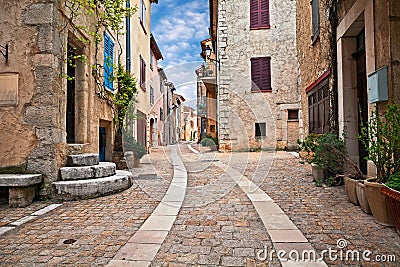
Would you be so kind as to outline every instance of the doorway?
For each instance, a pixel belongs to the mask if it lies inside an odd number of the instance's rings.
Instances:
[[[363,29],[357,37],[357,50],[352,54],[356,61],[357,73],[357,94],[358,116],[358,133],[362,132],[361,131],[361,127],[367,124],[368,120],[368,100],[367,83],[366,66],[365,43],[365,34]],[[367,172],[367,160],[365,159],[368,155],[365,145],[359,139],[358,143],[359,163],[360,169],[366,176]]]
[[[146,144],[147,140],[146,135],[146,115],[142,112],[138,110],[137,113],[137,141],[141,144],[146,148],[147,147]]]
[[[68,77],[67,82],[67,90],[66,113],[66,123],[67,143],[75,143],[75,97],[76,83],[75,85],[76,77],[76,67],[75,52],[73,47],[68,46],[68,51],[67,56],[68,60],[67,67],[67,73]]]
[[[99,159],[102,163],[103,162],[106,160],[106,146],[107,144],[106,139],[107,141],[106,128],[104,127],[99,127]]]

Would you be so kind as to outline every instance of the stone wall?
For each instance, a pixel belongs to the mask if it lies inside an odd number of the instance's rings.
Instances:
[[[250,30],[250,10],[249,1],[240,0],[236,1],[220,1],[218,8],[218,57],[221,62],[218,93],[219,109],[218,114],[220,150],[240,150],[277,148],[287,148],[288,144],[287,128],[287,123],[282,121],[287,118],[287,109],[280,109],[281,104],[292,104],[300,109],[300,99],[297,84],[296,29],[295,23],[296,5],[294,1],[282,1],[274,0],[270,1],[270,19],[271,25],[270,29]],[[257,93],[251,92],[251,75],[250,58],[265,56],[271,57],[272,93]],[[255,123],[266,123],[266,137],[255,137]]]
[[[335,55],[334,45],[337,45],[332,38],[334,33],[331,22],[327,18],[326,14],[330,11],[327,1],[319,1],[320,29],[320,34],[318,39],[313,42],[312,37],[312,7],[309,0],[298,0],[297,2],[296,29],[297,49],[299,64],[299,83],[302,100],[302,108],[304,132],[306,136],[309,132],[308,99],[306,89],[315,82],[325,73],[329,70],[330,74],[328,77],[329,81],[329,89],[332,93],[335,89],[334,80],[335,76],[333,75],[335,70],[333,68],[336,62],[334,61]],[[332,114],[331,118],[333,119],[336,114]]]
[[[64,32],[59,31],[64,26],[69,12],[64,9],[62,1],[49,0],[45,1],[22,0],[18,1],[5,0],[0,2],[0,41],[9,44],[10,48],[8,63],[0,57],[0,74],[5,75],[12,73],[18,73],[18,104],[2,106],[0,94],[0,133],[2,137],[0,141],[0,171],[7,172],[20,172],[43,173],[45,185],[41,193],[47,195],[51,194],[51,182],[58,180],[58,169],[64,165],[68,154],[73,153],[98,153],[99,125],[107,125],[109,149],[107,159],[111,159],[113,135],[112,125],[113,113],[109,105],[95,95],[98,91],[89,66],[83,63],[77,63],[77,69],[80,73],[76,80],[77,88],[76,121],[76,140],[78,144],[71,145],[66,143],[66,79],[62,78],[67,66],[65,59],[65,54],[67,42],[71,42],[76,46],[90,59],[90,63],[94,64],[94,55],[96,48],[90,36],[70,26],[66,27]],[[78,24],[91,25],[93,18],[87,17],[81,17]],[[80,39],[89,40],[87,44],[81,43]],[[103,51],[102,43],[98,48]],[[99,53],[100,62],[103,54]]]

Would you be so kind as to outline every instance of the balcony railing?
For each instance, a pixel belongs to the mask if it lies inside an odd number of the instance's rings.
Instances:
[[[196,71],[197,76],[201,78],[216,77],[216,68],[214,63],[205,63],[198,69]]]

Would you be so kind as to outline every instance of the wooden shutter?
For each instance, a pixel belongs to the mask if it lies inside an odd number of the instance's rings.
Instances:
[[[250,0],[250,27],[252,28],[259,27],[260,22],[259,17],[259,0]]]
[[[261,86],[262,90],[265,90],[270,91],[271,89],[271,71],[270,58],[268,57],[264,57],[266,58],[261,58]]]
[[[254,91],[261,90],[260,86],[261,74],[261,62],[259,58],[252,58],[251,61],[251,72],[252,86],[252,90]]]
[[[113,74],[114,54],[114,43],[111,38],[107,33],[104,33],[104,86],[109,89],[113,91],[113,84],[112,80]]]
[[[266,28],[270,26],[269,2],[269,0],[250,0],[250,28]]]
[[[142,57],[140,55],[140,84],[142,89],[145,90],[146,90],[145,85],[144,85],[146,81],[146,64]]]
[[[318,35],[319,37],[320,30],[320,26],[319,7],[319,0],[312,0],[312,37],[313,41],[315,40]]]
[[[252,58],[251,61],[251,69],[252,89],[254,91],[260,90],[263,91],[270,91],[272,90],[271,85],[271,72],[270,57],[260,57],[258,58]]]
[[[260,27],[265,27],[270,26],[270,22],[269,7],[269,0],[260,0]]]

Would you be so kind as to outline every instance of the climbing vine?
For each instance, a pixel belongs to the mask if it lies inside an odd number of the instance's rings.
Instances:
[[[94,57],[92,61],[83,54],[76,54],[71,58],[65,57],[69,63],[74,60],[78,60],[90,66],[94,78],[96,83],[96,92],[99,97],[106,100],[112,105],[112,101],[104,88],[104,79],[103,74],[104,66],[104,62],[100,62],[98,58],[99,45],[103,40],[103,32],[107,29],[115,34],[115,40],[119,49],[117,60],[118,64],[117,70],[121,62],[122,48],[119,37],[126,34],[124,27],[124,18],[130,18],[137,10],[137,6],[131,7],[125,6],[125,0],[64,0],[66,22],[59,34],[66,34],[66,31],[79,31],[90,38],[81,37],[83,36],[77,33],[77,38],[83,43],[87,44],[94,43]],[[64,53],[68,53],[64,43],[63,49]],[[63,75],[70,79],[67,75]]]
[[[126,0],[64,0],[65,14],[65,23],[59,34],[64,35],[70,31],[84,33],[84,34],[76,34],[77,38],[84,44],[94,44],[94,57],[92,60],[82,53],[74,53],[68,56],[68,49],[64,43],[62,49],[68,65],[75,67],[76,60],[90,66],[92,75],[94,79],[96,87],[96,94],[113,108],[115,116],[114,116],[116,139],[120,138],[124,119],[127,114],[133,114],[133,112],[128,112],[135,102],[136,88],[136,80],[125,68],[121,63],[122,48],[120,40],[120,37],[126,34],[124,26],[124,22],[125,18],[130,18],[137,10],[137,6],[132,7],[126,6]],[[117,87],[117,92],[112,92],[105,90],[104,81],[104,62],[100,62],[98,58],[99,46],[102,42],[104,37],[103,33],[107,29],[115,35],[116,44],[118,47],[117,64],[113,66],[114,73],[111,74],[110,80],[116,83]],[[69,80],[75,79],[63,73],[63,77]],[[88,38],[82,37],[87,36]]]

